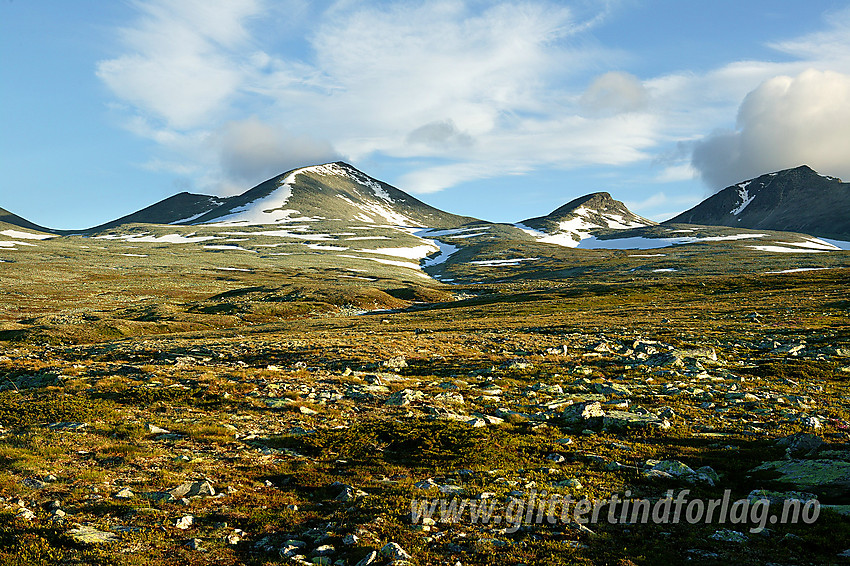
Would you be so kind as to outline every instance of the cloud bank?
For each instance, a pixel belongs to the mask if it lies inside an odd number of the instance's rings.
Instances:
[[[624,71],[630,55],[593,42],[590,31],[604,24],[617,2],[500,1],[489,3],[467,0],[376,2],[344,0],[319,4],[296,0],[134,0],[137,18],[118,32],[114,56],[97,64],[97,75],[115,97],[126,128],[152,141],[156,150],[146,166],[190,179],[195,189],[228,194],[296,166],[341,159],[353,162],[387,160],[408,168],[396,184],[412,192],[436,192],[466,182],[539,170],[662,164],[651,182],[677,182],[699,174],[713,189],[770,170],[804,163],[830,174],[849,176],[837,164],[850,138],[844,101],[850,64],[850,10],[832,16],[824,31],[770,45],[785,61],[737,61],[700,73],[684,71],[643,78]],[[736,127],[705,135],[731,119],[739,109]]]
[[[807,70],[795,77],[779,76],[766,81],[746,96],[738,111],[737,126],[734,131],[719,131],[696,143],[693,151],[692,164],[709,185],[718,190],[740,181],[766,173],[806,164],[821,173],[850,179],[850,75],[829,71]]]

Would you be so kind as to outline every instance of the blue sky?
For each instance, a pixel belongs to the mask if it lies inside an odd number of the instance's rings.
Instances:
[[[697,203],[715,190],[759,174],[805,163],[824,174],[850,179],[850,1],[783,1],[583,0],[552,2],[445,1],[157,0],[0,0],[0,206],[45,226],[78,229],[111,220],[181,191],[233,195],[290,168],[341,159],[444,210],[496,221],[515,221],[547,213],[583,193],[605,190],[645,216],[661,221]]]

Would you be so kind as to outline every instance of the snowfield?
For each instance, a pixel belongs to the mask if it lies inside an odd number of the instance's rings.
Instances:
[[[44,234],[38,234],[11,229],[7,230],[0,231],[0,235],[15,239],[22,239],[43,240],[53,238],[56,236]]]

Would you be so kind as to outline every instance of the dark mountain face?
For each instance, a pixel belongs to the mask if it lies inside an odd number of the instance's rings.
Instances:
[[[221,206],[231,199],[227,198],[182,192],[138,211],[91,229],[93,231],[106,229],[125,224],[135,223],[158,224],[187,224],[206,213]]]
[[[0,207],[0,224],[6,224],[32,230],[44,232],[55,232],[51,230],[38,225],[31,222]]]
[[[665,222],[664,224],[693,224],[737,227],[760,230],[790,231],[843,240],[850,240],[850,185],[836,178],[820,175],[807,166],[800,167],[764,175],[726,188],[705,200],[693,208]]]

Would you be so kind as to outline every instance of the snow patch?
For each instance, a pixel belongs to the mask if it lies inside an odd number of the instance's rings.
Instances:
[[[577,247],[581,249],[654,249],[679,245],[708,242],[731,241],[745,239],[762,238],[767,234],[735,234],[726,236],[692,237],[656,238],[636,237],[602,240],[592,236],[582,241]]]
[[[773,245],[766,245],[762,246],[747,246],[752,249],[769,252],[778,253],[828,253],[830,250],[793,247],[788,247]]]
[[[10,238],[23,239],[39,240],[43,240],[56,237],[52,235],[29,233],[31,232],[24,232],[12,229],[8,230],[0,231],[0,235],[5,236]]]
[[[0,247],[10,249],[16,249],[15,246],[36,246],[33,244],[24,242],[14,241],[0,241]]]
[[[782,274],[803,272],[810,271],[828,270],[834,268],[820,267],[814,268],[800,268],[790,269],[778,271],[773,271],[765,272],[765,274]]]
[[[366,257],[340,254],[339,257],[343,257],[361,260],[365,260],[374,261],[383,264],[397,266],[411,269],[416,271],[420,271],[420,265],[408,262],[378,258]],[[431,278],[421,272],[416,274],[426,279],[430,279]]]
[[[112,234],[101,236],[96,236],[95,239],[116,240],[122,240],[127,242],[154,243],[171,243],[175,244],[200,242],[217,239],[215,236],[194,236],[190,234],[186,236],[179,234],[172,234],[161,236],[155,236],[147,233],[132,235],[120,235]]]
[[[740,200],[738,206],[731,211],[731,214],[737,216],[752,202],[756,195],[750,195],[747,188],[752,181],[748,181],[737,185],[738,191],[738,196]]]
[[[460,249],[456,246],[444,243],[438,240],[428,240],[438,246],[440,253],[433,257],[426,259],[422,267],[433,267],[444,263],[456,252]]]
[[[316,250],[341,251],[345,251],[349,249],[348,247],[343,247],[330,245],[314,244],[305,244],[308,248]]]
[[[386,248],[364,249],[355,250],[362,253],[370,253],[400,257],[411,259],[421,259],[436,251],[439,251],[439,247],[429,243],[413,247]]]
[[[487,267],[510,266],[516,266],[520,265],[520,262],[533,261],[540,259],[539,257],[535,257],[531,258],[520,258],[497,260],[482,260],[469,262],[472,264]]]
[[[249,252],[256,253],[256,251],[247,249],[239,246],[233,245],[205,245],[203,249],[212,250],[227,250],[244,251]]]

